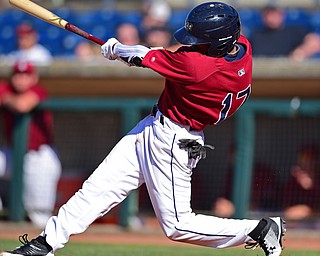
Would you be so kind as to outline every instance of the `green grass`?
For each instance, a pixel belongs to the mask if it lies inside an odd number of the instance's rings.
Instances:
[[[212,249],[203,247],[191,246],[193,247],[187,246],[186,247],[180,246],[168,246],[138,245],[125,245],[103,244],[69,242],[66,247],[60,250],[56,254],[56,256],[128,256],[263,256],[264,254],[261,249],[252,250],[248,250],[240,248],[224,249]],[[290,250],[288,249],[283,252],[282,256],[320,256],[320,251],[304,250]],[[0,240],[0,251],[6,250],[10,250],[20,245],[17,241]]]

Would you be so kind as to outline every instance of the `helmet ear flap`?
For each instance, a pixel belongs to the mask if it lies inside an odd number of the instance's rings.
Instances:
[[[232,50],[235,44],[239,38],[240,36],[240,29],[238,32],[233,35],[231,39],[222,43],[217,39],[214,43],[211,44],[208,50],[208,55],[214,57],[221,57],[225,55]]]

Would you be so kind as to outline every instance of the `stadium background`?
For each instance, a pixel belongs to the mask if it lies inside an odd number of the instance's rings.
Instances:
[[[294,65],[284,58],[278,59],[254,59],[254,85],[252,100],[268,100],[269,110],[255,114],[254,122],[255,140],[253,163],[263,163],[272,171],[264,173],[266,182],[272,174],[281,182],[285,181],[300,145],[306,143],[320,143],[319,111],[313,109],[310,114],[300,113],[293,107],[297,99],[302,104],[310,100],[319,101],[320,93],[320,66],[318,61],[308,61]],[[82,39],[77,36],[48,24],[13,8],[3,8],[0,12],[0,54],[5,54],[15,47],[14,28],[22,21],[29,21],[34,24],[40,33],[40,42],[49,48],[55,57],[54,63],[48,67],[39,68],[41,79],[53,100],[82,98],[79,104],[85,104],[85,100],[100,99],[107,100],[125,98],[140,100],[144,98],[151,100],[156,98],[161,91],[163,79],[150,71],[124,67],[120,65],[103,61],[89,65],[77,63],[70,57],[76,44]],[[59,186],[57,208],[77,189],[123,134],[122,128],[123,120],[118,110],[88,111],[78,111],[66,108],[61,111],[54,111],[56,145],[63,163],[63,174]],[[208,153],[208,158],[202,161],[194,171],[193,184],[194,195],[192,203],[196,211],[209,212],[215,199],[228,188],[232,194],[227,175],[231,162],[232,149],[237,145],[237,135],[235,125],[236,116],[217,127],[210,127],[206,132],[206,141],[217,149]],[[141,18],[139,10],[140,1],[90,1],[90,8],[85,1],[65,1],[56,6],[60,2],[37,1],[72,23],[102,39],[106,39],[114,35],[116,25],[125,20],[138,24]],[[277,2],[288,8],[287,23],[302,22],[320,33],[320,18],[319,1],[254,1],[227,1],[239,8],[243,25],[248,34],[253,27],[261,24],[259,10],[268,3]],[[174,9],[169,25],[172,30],[182,26],[188,8],[199,1],[169,1]],[[275,194],[276,207],[272,206],[265,209],[253,209],[251,196],[247,216],[260,216],[270,213],[281,213],[283,209]],[[138,211],[139,217],[153,216],[152,210],[144,188],[139,193]],[[273,103],[277,100],[289,101],[288,115],[273,115]],[[117,208],[99,222],[105,223],[119,223],[119,209]],[[319,228],[320,218],[318,213],[314,218],[294,225],[306,227]],[[10,178],[1,179],[0,193],[5,195],[4,200],[8,205],[8,194],[10,183]],[[6,78],[9,73],[9,67],[1,61],[0,78]],[[9,213],[5,210],[2,214],[3,218],[7,218]],[[141,117],[148,111],[142,110]],[[3,142],[3,131],[0,136]]]
[[[43,0],[41,1],[34,1],[48,8],[59,16],[99,38],[105,40],[115,35],[116,27],[121,23],[127,21],[139,26],[142,16],[141,8],[143,0],[128,1],[122,0],[118,1],[106,0],[99,0],[90,1],[90,5],[87,1],[59,0]],[[55,57],[69,57],[73,55],[75,46],[82,38],[78,36],[44,22],[16,9],[8,8],[3,8],[0,13],[0,23],[1,27],[0,34],[1,41],[0,50],[0,55],[8,53],[16,48],[15,27],[23,21],[28,21],[35,25],[40,34],[40,43],[47,47]],[[292,24],[296,23],[305,26],[314,31],[320,32],[320,19],[319,0],[294,1],[286,0],[280,0],[276,1],[270,0],[249,1],[245,0],[235,0],[231,1],[225,1],[235,6],[239,12],[241,18],[243,30],[249,36],[253,29],[262,25],[260,9],[269,4],[275,3],[286,8],[286,24]],[[173,1],[169,0],[168,2],[173,8],[168,24],[169,29],[174,31],[184,25],[184,21],[190,7],[201,2],[194,0],[184,0]]]

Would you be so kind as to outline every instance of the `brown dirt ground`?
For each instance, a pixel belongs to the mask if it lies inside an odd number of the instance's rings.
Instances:
[[[133,230],[124,229],[116,225],[103,223],[97,224],[92,224],[86,232],[82,234],[76,235],[71,238],[71,241],[84,242],[106,243],[123,244],[151,244],[171,246],[186,246],[186,244],[172,242],[164,236],[157,223],[154,219],[152,219],[147,221],[144,227],[139,229]],[[320,250],[320,234],[319,230],[288,229],[286,234],[284,244],[285,249],[311,249]],[[28,233],[30,238],[37,236],[42,231],[26,222],[18,223],[14,223],[6,221],[2,221],[0,224],[0,239],[17,239],[20,234]]]

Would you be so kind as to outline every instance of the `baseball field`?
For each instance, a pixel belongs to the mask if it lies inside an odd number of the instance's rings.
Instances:
[[[121,244],[123,245],[116,244],[86,243],[74,242],[69,244],[63,249],[56,253],[56,255],[67,256],[75,255],[78,256],[96,256],[100,255],[129,256],[166,256],[170,255],[181,256],[228,256],[232,255],[245,256],[261,256],[265,254],[260,249],[252,250],[246,250],[241,248],[227,249],[211,249],[199,247],[182,247],[153,245],[147,244],[143,245]],[[320,251],[306,250],[290,250],[292,249],[284,251],[283,256],[314,256],[319,255]],[[0,249],[13,248],[18,244],[11,241],[1,241]]]
[[[227,249],[213,249],[184,244],[171,241],[164,236],[158,226],[155,224],[141,228],[137,230],[129,230],[123,229],[115,225],[103,224],[93,224],[85,233],[73,236],[67,246],[55,254],[59,256],[97,256],[101,255],[118,256],[168,256],[172,255],[177,256],[235,256],[264,256],[263,251],[259,248],[255,250],[247,250],[242,247]],[[316,256],[320,255],[320,233],[316,230],[288,230],[284,242],[284,250],[282,256]],[[41,230],[34,227],[27,223],[20,223],[0,222],[0,251],[13,249],[21,244],[18,240],[18,235],[28,233],[30,240],[39,234]]]

